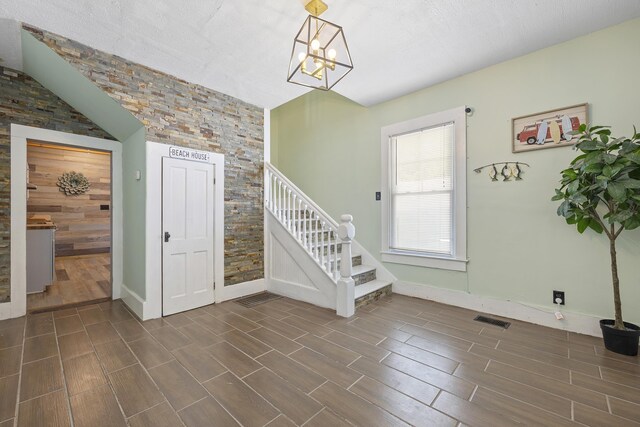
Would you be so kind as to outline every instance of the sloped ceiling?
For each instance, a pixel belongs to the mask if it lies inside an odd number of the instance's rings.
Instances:
[[[293,38],[305,19],[304,0],[183,0],[21,0],[0,2],[0,17],[24,22],[78,41],[82,43],[219,91],[262,107],[273,108],[305,93],[307,89],[285,82]],[[555,44],[640,16],[640,0],[401,0],[325,0],[330,8],[322,17],[343,27],[353,58],[354,70],[333,89],[337,92],[363,105],[371,105]]]

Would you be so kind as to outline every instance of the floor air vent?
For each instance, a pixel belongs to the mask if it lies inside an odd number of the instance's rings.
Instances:
[[[265,303],[269,301],[282,298],[281,296],[267,292],[261,293],[245,297],[235,300],[235,302],[245,307],[250,308],[260,304]]]
[[[503,321],[484,316],[480,315],[479,315],[474,318],[474,320],[481,322],[486,323],[504,328],[505,329],[506,329],[510,326],[510,322]]]

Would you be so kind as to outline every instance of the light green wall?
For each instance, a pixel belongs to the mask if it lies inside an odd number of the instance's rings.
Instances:
[[[369,108],[363,107],[335,93],[311,92],[272,111],[272,162],[331,215],[353,213],[357,240],[378,258],[380,249],[380,205],[373,197],[380,188],[380,130],[382,126],[466,104],[475,110],[467,119],[468,271],[463,273],[385,263],[386,267],[400,280],[466,291],[474,294],[551,308],[552,289],[565,290],[567,302],[565,310],[611,318],[613,309],[607,238],[590,232],[580,235],[556,215],[556,203],[550,201],[562,170],[577,153],[568,147],[515,154],[511,152],[511,118],[532,113],[588,102],[592,123],[611,125],[615,135],[631,135],[634,124],[640,128],[640,85],[637,80],[640,67],[640,21],[638,19],[523,56]],[[640,323],[640,231],[632,231],[620,236],[618,243],[625,320]],[[479,175],[472,170],[489,162],[518,161],[529,163],[521,182],[491,182],[486,173]]]
[[[146,151],[146,133],[144,127],[139,130],[123,141],[123,204],[124,208],[123,219],[123,254],[124,258],[123,273],[123,281],[125,285],[143,299],[146,299],[146,278],[145,274],[146,254]],[[141,170],[142,180],[136,180],[136,170]]]
[[[117,139],[123,143],[123,186],[124,254],[123,281],[126,286],[138,294],[142,299],[146,299],[145,284],[145,190],[144,179],[140,181],[135,180],[135,171],[140,169],[145,177],[145,130],[141,122],[72,66],[44,44],[33,37],[29,32],[22,30],[22,44],[24,71],[44,86]]]

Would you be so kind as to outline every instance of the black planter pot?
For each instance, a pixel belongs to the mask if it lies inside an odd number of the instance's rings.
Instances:
[[[600,326],[602,331],[605,347],[608,350],[620,354],[631,356],[636,356],[638,353],[638,348],[640,336],[640,327],[631,323],[623,322],[627,330],[619,330],[613,328],[615,321],[610,319],[600,320]]]

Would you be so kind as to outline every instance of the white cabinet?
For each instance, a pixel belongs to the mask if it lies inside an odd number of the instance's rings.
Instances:
[[[27,293],[32,293],[43,292],[47,286],[51,284],[54,280],[55,274],[55,228],[27,229]]]

